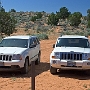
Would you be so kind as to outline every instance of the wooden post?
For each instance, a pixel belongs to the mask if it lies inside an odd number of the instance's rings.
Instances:
[[[31,90],[35,90],[35,61],[32,61],[31,64]]]

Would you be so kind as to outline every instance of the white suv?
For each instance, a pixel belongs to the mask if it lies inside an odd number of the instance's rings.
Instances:
[[[54,49],[50,55],[50,71],[53,75],[54,74],[57,72],[57,69],[61,70],[66,69],[66,70],[69,69],[84,70],[88,71],[89,73],[90,71],[89,72],[90,68],[90,48],[88,38],[84,36],[74,35],[65,35],[58,37],[58,38],[56,42],[57,43],[53,45]]]
[[[34,60],[36,64],[39,64],[40,62],[40,57],[41,53],[40,48],[40,43],[37,37],[35,36],[10,36],[5,38],[1,41],[0,46],[0,71],[9,70],[16,70],[21,69],[21,72],[26,73],[27,73],[29,69],[29,65],[32,63],[30,62]]]

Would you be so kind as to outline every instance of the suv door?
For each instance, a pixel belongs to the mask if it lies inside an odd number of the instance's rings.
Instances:
[[[39,43],[36,37],[34,37],[33,40],[34,46],[35,44],[34,51],[34,59],[37,59],[38,57],[39,47]]]
[[[40,50],[40,43],[37,37],[36,40],[37,43],[36,48],[36,54],[38,54]]]
[[[35,48],[33,44],[33,38],[30,38],[29,43],[29,54],[30,60],[34,60],[34,56]]]

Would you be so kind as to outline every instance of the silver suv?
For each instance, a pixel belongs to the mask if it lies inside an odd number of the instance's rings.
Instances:
[[[31,61],[35,61],[35,64],[39,64],[40,62],[40,58],[41,52],[40,47],[40,43],[37,37],[35,36],[10,36],[5,38],[1,41],[0,46],[0,71],[9,70],[16,70],[21,69],[22,74],[23,73],[27,73],[29,70],[29,66],[31,63]]]

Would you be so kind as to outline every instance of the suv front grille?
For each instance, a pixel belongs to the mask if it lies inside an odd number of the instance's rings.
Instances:
[[[0,55],[0,60],[7,61],[11,61],[12,59],[12,55]]]
[[[71,60],[82,60],[82,53],[73,53],[65,52],[64,54],[64,52],[60,54],[60,59]]]

